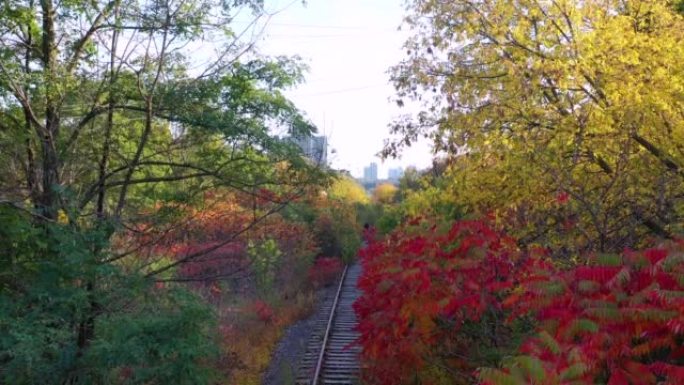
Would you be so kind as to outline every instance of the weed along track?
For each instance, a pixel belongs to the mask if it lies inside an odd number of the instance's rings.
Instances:
[[[308,344],[306,352],[300,365],[296,385],[349,385],[358,384],[358,380],[360,368],[358,356],[361,347],[352,344],[359,335],[354,329],[357,323],[355,314],[352,305],[360,293],[356,286],[361,269],[358,263],[345,268],[340,281],[336,295],[330,300],[325,303]]]

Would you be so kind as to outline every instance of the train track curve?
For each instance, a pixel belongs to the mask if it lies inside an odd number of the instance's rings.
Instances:
[[[352,305],[361,293],[357,288],[357,283],[361,270],[360,264],[346,266],[343,272],[335,296],[324,303],[318,319],[316,321],[312,335],[308,342],[306,352],[300,364],[295,385],[359,385],[360,366],[358,357],[360,350],[359,345],[352,345],[359,335],[354,329],[357,323],[356,317]]]

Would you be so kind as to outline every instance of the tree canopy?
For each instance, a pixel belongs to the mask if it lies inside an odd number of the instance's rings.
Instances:
[[[506,1],[488,0],[480,1],[410,1],[408,23],[415,35],[406,45],[407,58],[392,70],[400,106],[407,98],[420,102],[424,110],[410,119],[397,121],[393,129],[399,138],[386,144],[385,155],[392,155],[424,134],[434,140],[435,150],[450,154],[447,192],[470,213],[491,213],[525,231],[515,233],[524,240],[554,242],[562,231],[572,231],[578,249],[608,250],[637,244],[649,235],[668,237],[681,229],[683,209],[681,195],[684,160],[681,144],[684,139],[683,54],[684,20],[669,1]],[[569,201],[565,211],[558,212],[555,201]],[[568,221],[573,223],[572,230],[566,229]]]
[[[11,0],[0,4],[0,214],[3,225],[0,285],[0,383],[12,378],[19,383],[109,383],[129,380],[135,383],[209,383],[207,360],[213,353],[210,309],[187,288],[178,287],[155,294],[153,284],[172,281],[185,271],[182,267],[210,255],[250,231],[314,185],[325,185],[328,172],[306,161],[298,147],[278,139],[278,135],[310,135],[316,129],[282,92],[302,81],[305,68],[298,58],[260,56],[248,34],[258,18],[267,17],[262,1],[168,0],[153,1],[119,0],[95,1]],[[181,254],[166,250],[170,237],[184,234],[187,241],[195,234],[189,232],[216,203],[215,196],[233,200],[223,215],[236,214],[218,240],[196,244]],[[236,14],[252,15],[254,21],[245,29],[234,29]]]

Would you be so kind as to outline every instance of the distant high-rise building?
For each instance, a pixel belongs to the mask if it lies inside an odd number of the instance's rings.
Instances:
[[[304,155],[316,163],[322,165],[327,165],[327,136],[308,136],[286,137],[283,140],[289,140],[298,145],[301,149]]]
[[[327,165],[327,136],[316,136],[311,138],[312,142],[311,155],[309,156],[314,158],[313,159],[317,160],[319,164],[323,165]]]
[[[378,167],[376,163],[372,162],[368,167],[364,167],[364,178],[363,178],[365,182],[377,182],[378,178]]]
[[[400,167],[396,167],[398,168],[390,168],[388,171],[388,179],[392,181],[398,181],[402,177],[404,172],[402,168]]]

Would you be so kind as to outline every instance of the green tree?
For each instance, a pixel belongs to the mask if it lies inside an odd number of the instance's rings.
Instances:
[[[36,225],[30,215],[5,206],[0,206],[0,240],[3,252],[0,256],[0,369],[0,382],[15,384],[53,384],[154,383],[207,384],[213,381],[209,360],[216,356],[217,348],[212,335],[213,325],[212,312],[201,300],[184,288],[154,289],[152,281],[128,273],[117,267],[101,263],[102,254],[93,252],[95,246],[103,250],[107,244],[107,235],[101,231],[78,231],[58,224]],[[96,319],[97,331],[87,343],[87,350],[83,344],[84,328],[90,327],[86,322],[95,302],[98,315]],[[51,235],[45,238],[46,225]],[[85,282],[97,282],[89,286]]]
[[[281,91],[301,81],[304,68],[296,58],[268,58],[258,55],[241,30],[234,30],[230,22],[238,12],[252,12],[256,20],[266,16],[262,1],[164,0],[145,2],[126,0],[96,1],[10,0],[0,6],[0,208],[10,211],[2,221],[24,230],[10,229],[0,239],[3,265],[0,298],[4,307],[0,324],[0,373],[21,383],[39,383],[48,379],[57,383],[110,383],[111,376],[137,383],[204,383],[208,377],[202,374],[211,341],[208,331],[210,315],[193,296],[182,290],[150,296],[155,280],[165,281],[181,264],[190,262],[234,240],[325,177],[325,173],[304,160],[296,146],[278,140],[275,131],[306,136],[316,130]],[[141,253],[183,224],[183,205],[202,205],[204,193],[213,189],[226,189],[267,200],[251,221],[220,241],[176,259],[149,257]],[[200,44],[205,56],[198,58],[196,52]],[[132,235],[147,241],[131,243]],[[196,322],[198,328],[192,332],[185,330]],[[261,190],[274,191],[266,199]],[[107,359],[106,354],[117,354],[117,359]],[[16,245],[34,245],[25,250]],[[121,323],[130,321],[129,330]]]

